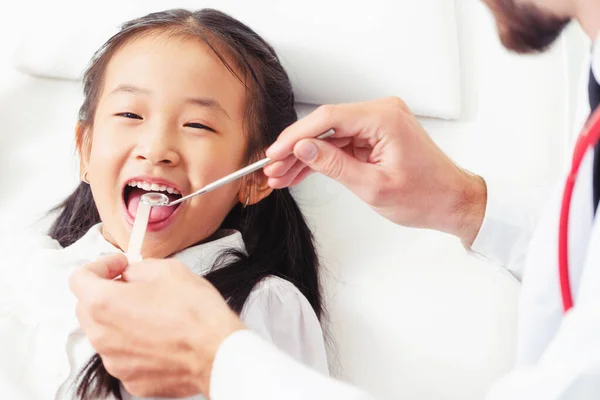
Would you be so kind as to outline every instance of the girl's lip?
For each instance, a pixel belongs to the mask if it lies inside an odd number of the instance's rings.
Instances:
[[[147,226],[147,231],[154,232],[160,231],[168,227],[174,220],[174,218],[178,213],[182,205],[178,205],[170,216],[164,220],[157,222],[149,222]],[[128,224],[133,227],[134,222],[135,218],[129,211],[124,201],[122,201],[125,219]]]
[[[146,176],[137,176],[128,179],[124,182],[121,193],[124,193],[125,189],[130,182],[135,181],[141,181],[153,184],[164,185],[178,190],[184,197],[184,193],[179,186],[168,180],[161,178]],[[160,231],[168,227],[172,222],[183,204],[178,205],[170,216],[164,220],[152,223],[150,221],[147,226],[147,231],[154,232]],[[121,199],[126,222],[133,228],[135,218],[129,211],[123,195]]]

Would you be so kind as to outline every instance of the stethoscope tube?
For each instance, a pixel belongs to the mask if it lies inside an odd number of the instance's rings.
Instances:
[[[568,232],[571,202],[577,175],[586,153],[600,141],[600,107],[592,115],[578,139],[574,150],[571,168],[566,180],[562,200],[559,227],[558,260],[559,258],[559,278],[561,294],[564,312],[568,312],[573,306],[573,300],[572,296],[569,272],[568,245]]]

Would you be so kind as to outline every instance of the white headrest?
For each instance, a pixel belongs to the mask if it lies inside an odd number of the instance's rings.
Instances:
[[[292,80],[298,101],[302,103],[315,104],[362,101],[392,95],[402,97],[418,115],[437,118],[454,119],[459,117],[461,101],[458,44],[454,0],[373,0],[366,2],[346,2],[314,0],[293,1],[271,0],[242,1],[238,0],[144,0],[89,2],[68,1],[68,11],[63,13],[64,20],[57,20],[57,1],[46,2],[52,17],[42,10],[37,11],[38,21],[28,22],[29,28],[15,54],[15,64],[22,71],[41,77],[75,80],[80,78],[94,52],[116,31],[121,23],[149,12],[181,7],[193,10],[209,7],[228,13],[252,27],[275,47]]]

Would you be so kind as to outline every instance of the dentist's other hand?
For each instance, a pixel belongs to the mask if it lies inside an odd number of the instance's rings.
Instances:
[[[81,326],[95,349],[100,355],[108,372],[121,381],[130,394],[141,397],[187,397],[201,393],[208,396],[213,361],[219,346],[231,333],[246,328],[212,285],[175,260],[148,260],[128,266],[125,256],[118,254],[102,258],[73,273],[70,282],[71,289],[78,299],[77,314]],[[113,281],[119,274],[123,274],[123,281]]]
[[[487,192],[484,180],[463,170],[451,161],[429,136],[402,100],[395,98],[388,98],[370,102],[322,106],[304,118],[287,128],[267,151],[267,156],[276,161],[264,169],[272,187],[279,188],[295,185],[300,182],[312,171],[320,172],[340,182],[384,217],[400,225],[433,229],[456,235],[468,246],[472,244],[482,224],[487,198]],[[336,130],[335,135],[325,141],[311,139],[332,128]]]

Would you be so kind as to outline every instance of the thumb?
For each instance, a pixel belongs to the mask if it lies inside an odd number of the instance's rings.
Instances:
[[[85,266],[84,269],[88,272],[90,272],[102,279],[111,280],[122,274],[128,264],[128,261],[125,255],[120,253],[112,254],[101,257],[97,260]]]
[[[123,274],[123,280],[127,282],[147,282],[155,280],[159,280],[165,268],[164,267],[170,265],[171,261],[162,259],[146,259],[142,261],[128,265]]]
[[[372,166],[355,158],[338,147],[323,140],[313,139],[305,139],[298,142],[294,148],[294,155],[313,170],[329,177],[339,182],[355,192],[361,190],[360,184],[365,181],[372,170]]]

